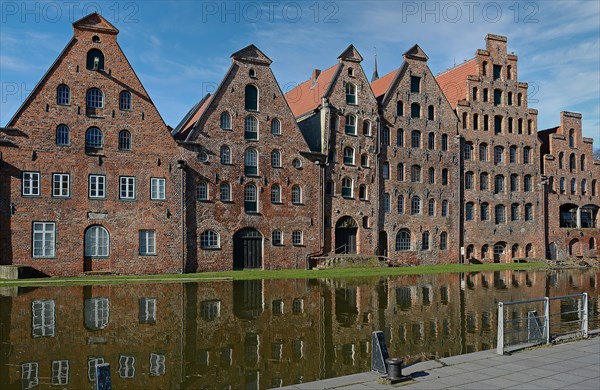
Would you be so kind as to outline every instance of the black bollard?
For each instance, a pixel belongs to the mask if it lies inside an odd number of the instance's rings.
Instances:
[[[388,379],[392,381],[403,379],[402,370],[403,359],[399,358],[389,358],[385,360],[387,368]]]

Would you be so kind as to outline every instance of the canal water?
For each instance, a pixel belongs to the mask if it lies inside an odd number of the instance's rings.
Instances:
[[[114,389],[262,389],[306,382],[370,370],[371,332],[378,330],[384,331],[390,355],[405,358],[407,363],[495,348],[498,302],[588,292],[591,329],[600,327],[600,290],[597,270],[566,270],[562,271],[509,271],[435,275],[344,279],[225,281],[195,283],[27,288],[0,289],[0,388],[55,388],[92,389],[96,364],[108,363]],[[556,301],[557,316],[568,320],[576,301]],[[525,307],[508,312],[509,318],[527,315]]]

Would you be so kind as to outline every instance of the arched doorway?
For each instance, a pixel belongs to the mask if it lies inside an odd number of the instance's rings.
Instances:
[[[246,228],[240,230],[234,234],[233,238],[234,244],[234,269],[257,268],[262,268],[262,253],[263,237],[261,233],[255,229],[251,228]]]
[[[557,258],[557,254],[558,250],[557,245],[555,242],[553,242],[548,245],[548,258],[551,260],[556,260]]]
[[[493,255],[494,257],[494,263],[498,263],[503,262],[504,259],[506,254],[506,243],[502,242],[499,242],[494,245]]]
[[[569,256],[581,256],[581,250],[580,243],[578,239],[573,239],[569,244]]]
[[[353,254],[357,253],[357,244],[356,246],[357,238],[358,226],[354,219],[348,216],[344,216],[337,221],[335,229],[335,253],[342,253]]]
[[[107,229],[101,225],[92,225],[85,230],[84,237],[84,272],[92,271],[96,271],[103,268],[105,265],[94,264],[95,260],[100,259],[108,259],[110,255],[110,235]]]

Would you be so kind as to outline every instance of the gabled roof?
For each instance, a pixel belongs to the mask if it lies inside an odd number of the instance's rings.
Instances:
[[[380,99],[379,98],[385,94],[394,80],[396,75],[401,70],[399,68],[387,74],[376,80],[371,83],[371,87],[376,98]]]
[[[339,63],[323,71],[317,76],[316,80],[311,78],[285,94],[285,97],[291,109],[293,114],[296,118],[313,110],[319,107],[323,98],[329,96],[331,91],[331,87],[341,67]]]
[[[403,57],[406,58],[414,59],[423,61],[427,61],[429,58],[425,53],[420,47],[418,44],[416,44],[413,46],[407,51],[403,54]]]
[[[241,61],[245,61],[259,63],[270,65],[273,61],[269,58],[260,50],[252,43],[244,48],[232,54],[230,58]]]
[[[212,95],[206,94],[201,100],[192,107],[172,132],[173,136],[174,136],[178,139],[184,139],[191,129],[197,122],[204,112],[212,99]]]
[[[350,44],[338,57],[338,59],[356,62],[362,62],[363,58],[357,50],[353,45],[354,44]]]
[[[107,33],[118,34],[119,30],[113,25],[109,22],[101,15],[96,12],[94,12],[74,22],[73,25],[74,28],[96,30]]]
[[[453,108],[456,108],[458,102],[467,98],[467,77],[471,75],[477,75],[478,71],[477,66],[478,66],[477,59],[473,58],[442,73],[435,77],[436,79],[449,102]]]

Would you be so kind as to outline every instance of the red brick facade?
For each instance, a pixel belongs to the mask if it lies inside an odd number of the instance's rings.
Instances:
[[[517,56],[507,53],[506,37],[488,34],[486,50],[477,50],[475,58],[434,77],[427,65],[427,55],[416,45],[405,53],[401,67],[370,84],[361,66],[362,57],[352,44],[338,57],[338,63],[324,71],[314,70],[312,77],[284,96],[270,68],[271,60],[253,44],[233,54],[231,67],[213,95],[204,96],[173,131],[163,121],[116,41],[118,30],[97,13],[75,22],[73,38],[0,135],[0,265],[27,265],[49,275],[78,275],[91,271],[116,273],[170,273],[251,268],[272,269],[308,267],[311,258],[337,254],[355,254],[366,257],[382,256],[406,264],[459,263],[461,246],[468,260],[506,262],[522,258],[598,257],[598,162],[593,160],[591,139],[581,138],[581,114],[564,113],[559,128],[537,133],[537,111],[528,107],[527,85],[517,80]],[[561,177],[565,180],[563,194],[558,188]]]

